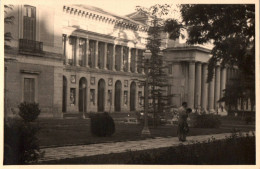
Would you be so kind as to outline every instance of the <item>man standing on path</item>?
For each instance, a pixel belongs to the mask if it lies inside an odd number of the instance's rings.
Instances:
[[[185,126],[185,122],[188,123],[185,121],[187,114],[187,102],[183,102],[181,107],[178,110],[178,124],[177,135],[180,141],[185,141],[185,137],[184,139],[185,135],[186,135],[184,130]]]

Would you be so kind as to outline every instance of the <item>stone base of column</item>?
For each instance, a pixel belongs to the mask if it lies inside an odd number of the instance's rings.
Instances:
[[[211,110],[210,108],[209,113],[216,113],[216,110],[212,109]]]

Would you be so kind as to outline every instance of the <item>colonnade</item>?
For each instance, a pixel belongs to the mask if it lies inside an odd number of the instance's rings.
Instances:
[[[75,36],[71,36],[63,35],[63,47],[64,63],[67,65],[77,66],[81,66],[91,68],[102,69],[107,70],[127,72],[134,73],[143,73],[143,70],[139,69],[137,64],[138,60],[142,56],[143,50],[127,46],[123,46],[122,44],[115,44],[107,42],[100,41],[87,38],[83,38]]]
[[[187,100],[188,104],[188,107],[193,108],[191,109],[201,108],[207,111],[211,112],[215,112],[216,109],[220,107],[220,105],[218,101],[222,96],[223,98],[223,91],[226,87],[227,80],[237,77],[237,70],[229,68],[222,68],[220,66],[216,66],[214,69],[214,74],[211,82],[207,83],[208,71],[208,65],[205,63],[200,62],[196,62],[192,61],[194,62],[188,62],[188,76],[187,80],[188,84],[188,92],[187,90],[188,96]],[[224,107],[224,102],[220,104]]]

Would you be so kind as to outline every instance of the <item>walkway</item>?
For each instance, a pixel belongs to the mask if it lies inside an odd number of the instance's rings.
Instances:
[[[44,158],[43,158],[38,161],[47,161],[74,158],[89,156],[99,155],[103,154],[118,153],[130,151],[138,151],[143,150],[160,148],[167,147],[177,146],[181,143],[178,139],[177,137],[170,137],[166,138],[159,137],[152,139],[148,139],[136,141],[130,141],[110,143],[105,143],[85,145],[71,146],[62,147],[48,148],[44,148],[40,150],[45,151],[45,153]],[[226,138],[226,137],[231,135],[231,133],[224,133],[220,134],[205,135],[195,136],[191,136],[187,137],[187,141],[182,143],[183,145],[191,144],[197,141],[200,142],[207,141],[210,139],[215,138],[215,140],[220,140]],[[246,133],[240,133],[245,137]],[[252,135],[251,131],[249,135]]]

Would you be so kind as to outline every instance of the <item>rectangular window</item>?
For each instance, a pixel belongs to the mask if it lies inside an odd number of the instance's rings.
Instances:
[[[32,6],[26,5],[24,5],[23,20],[23,39],[32,40],[36,41],[36,8]]]
[[[108,105],[112,105],[112,90],[108,90]]]
[[[142,105],[142,92],[140,90],[138,93],[138,101],[139,105]]]
[[[86,57],[86,39],[80,38],[79,41],[79,64],[80,66],[84,66],[87,64],[85,63]]]
[[[35,102],[35,79],[33,78],[24,78],[24,101],[30,103]]]
[[[171,74],[172,74],[172,65],[169,65],[168,69],[168,73]]]
[[[128,103],[128,91],[124,91],[124,104],[127,105]]]
[[[123,47],[123,69],[126,73],[128,70],[128,56],[129,58],[128,53],[129,48],[125,47]]]
[[[69,39],[69,43],[68,48],[67,52],[68,50],[68,59],[69,65],[75,65],[76,57],[76,37],[70,36]]]
[[[74,106],[76,101],[75,102],[76,94],[76,89],[74,88],[70,88],[70,105],[73,106]]]
[[[89,54],[88,63],[89,67],[94,68],[95,64],[95,51],[96,53],[95,49],[96,51],[95,46],[95,41],[91,40],[89,42]]]
[[[138,65],[137,69],[138,73],[142,73],[142,64],[141,66],[142,62],[143,54],[143,50],[138,50]]]

